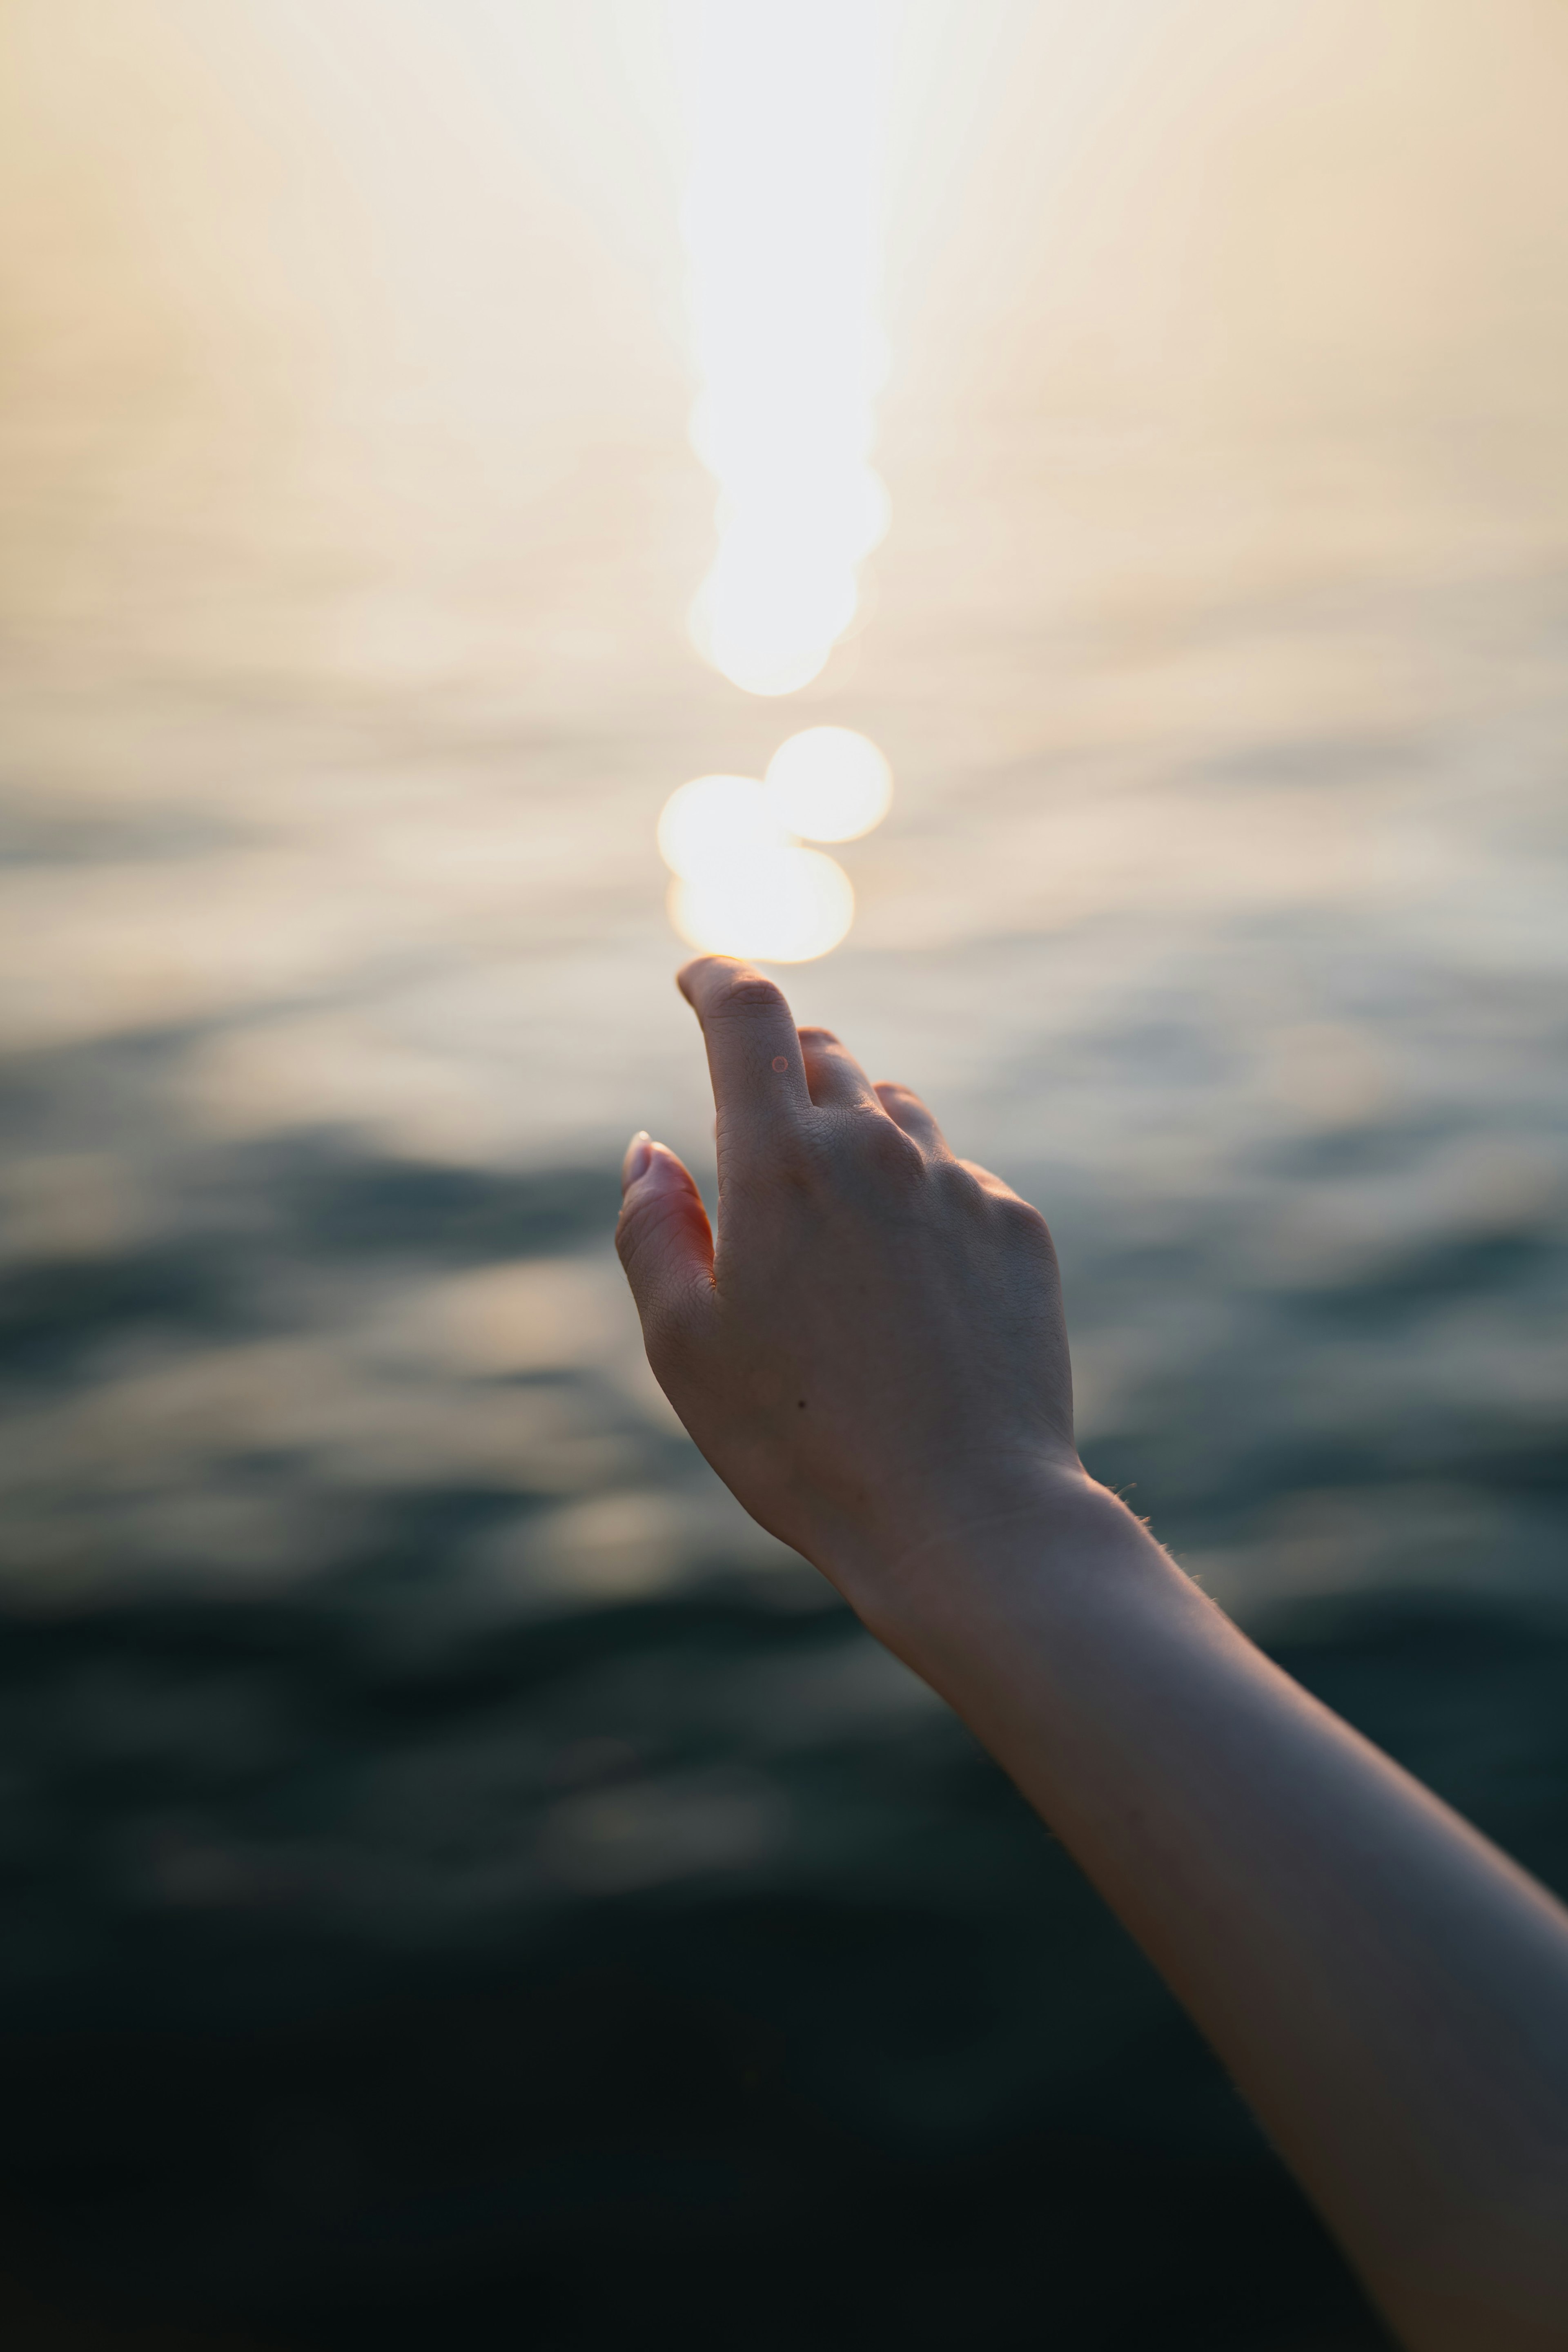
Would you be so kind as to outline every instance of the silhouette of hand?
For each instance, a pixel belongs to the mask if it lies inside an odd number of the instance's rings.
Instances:
[[[717,1111],[718,1212],[715,1234],[691,1176],[673,1152],[639,1134],[628,1150],[617,1241],[655,1375],[704,1455],[755,1518],[822,1570],[871,1622],[891,1604],[901,1565],[931,1540],[1015,1512],[1040,1513],[1064,1477],[1083,1482],[1072,1441],[1071,1376],[1055,1253],[1043,1218],[993,1173],[954,1156],[926,1106],[902,1085],[873,1084],[831,1031],[797,1028],[782,991],[742,963],[703,956],[683,969],[678,982],[702,1024]]]

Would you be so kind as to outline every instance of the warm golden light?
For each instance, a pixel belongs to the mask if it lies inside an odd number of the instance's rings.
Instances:
[[[767,797],[779,822],[788,832],[811,840],[835,842],[859,838],[873,830],[886,814],[893,794],[893,774],[885,757],[868,738],[841,727],[825,726],[807,730],[789,739],[773,756],[766,773]]]
[[[690,945],[707,951],[776,962],[805,961],[825,954],[841,943],[853,923],[853,889],[842,868],[823,852],[795,846],[771,852],[746,865],[705,870],[693,877],[676,877],[670,888],[669,908],[676,929]]]
[[[683,213],[695,353],[702,385],[692,424],[693,446],[719,485],[717,556],[691,611],[691,635],[700,653],[737,684],[761,696],[791,693],[818,675],[857,610],[857,567],[887,528],[886,491],[867,462],[884,357],[873,311],[879,265],[879,11],[874,0],[703,0],[692,57],[694,157]]]
[[[847,841],[869,832],[884,815],[892,796],[892,770],[875,744],[849,730],[826,727],[804,730],[783,744],[769,764],[766,782],[725,773],[698,777],[672,793],[658,821],[657,846],[674,877],[667,903],[674,926],[688,943],[709,951],[786,963],[827,954],[846,937],[853,919],[854,897],[849,878],[831,856],[802,846],[798,837]]]
[[[677,789],[666,802],[658,824],[657,841],[661,857],[675,875],[688,879],[730,868],[789,846],[793,831],[782,822],[765,787],[755,780],[724,773],[697,778]]]

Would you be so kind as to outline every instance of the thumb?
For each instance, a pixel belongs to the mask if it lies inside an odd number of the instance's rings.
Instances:
[[[650,1349],[662,1333],[688,1319],[712,1299],[713,1244],[710,1226],[694,1180],[677,1156],[641,1130],[629,1145],[622,1169],[623,1200],[616,1232],[616,1248],[634,1298]]]

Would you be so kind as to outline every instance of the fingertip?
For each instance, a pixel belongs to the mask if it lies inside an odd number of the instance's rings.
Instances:
[[[696,1009],[695,985],[698,976],[710,966],[728,966],[737,970],[744,968],[741,960],[711,954],[704,954],[689,960],[676,971],[675,981],[678,989],[693,1009]]]
[[[648,1329],[648,1318],[672,1309],[695,1288],[711,1287],[713,1249],[711,1230],[696,1185],[676,1152],[639,1131],[628,1154],[628,1165],[638,1170],[627,1183],[614,1233],[614,1244]]]
[[[697,1195],[697,1187],[684,1161],[671,1147],[652,1138],[645,1130],[638,1130],[629,1144],[622,1169],[622,1190],[627,1194],[648,1180],[653,1180],[655,1190],[666,1186],[684,1187]]]
[[[637,1130],[632,1137],[623,1157],[622,1178],[623,1191],[638,1181],[646,1171],[651,1161],[654,1147],[647,1130]]]

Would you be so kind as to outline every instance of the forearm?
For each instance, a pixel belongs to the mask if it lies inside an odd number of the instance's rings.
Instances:
[[[948,1698],[1073,1853],[1181,1997],[1409,2344],[1432,2352],[1498,2352],[1568,2341],[1568,1914],[1447,1809],[1271,1665],[1193,1586],[1117,1500],[1089,1482],[1055,1480],[1036,1511],[1012,1509],[889,1568],[875,1629]]]
[[[825,1569],[880,1635],[951,1701],[1055,1829],[1184,2000],[1408,2344],[1421,2352],[1532,2352],[1568,2347],[1568,1920],[1555,1904],[1433,1799],[1272,1667],[1186,1580],[1119,1503],[1075,1468],[1071,1373],[1055,1254],[1043,1219],[991,1172],[955,1158],[929,1108],[903,1087],[873,1081],[829,1032],[797,1029],[778,989],[741,966],[705,958],[682,976],[703,1023],[718,1114],[719,1226],[716,1244],[690,1172],[643,1135],[632,1139],[619,1240],[656,1372],[707,1459],[761,1522]]]

